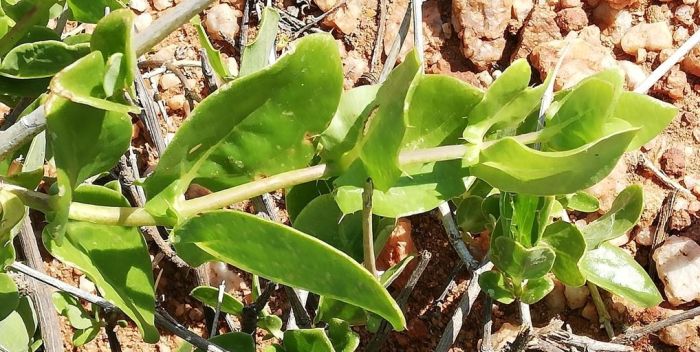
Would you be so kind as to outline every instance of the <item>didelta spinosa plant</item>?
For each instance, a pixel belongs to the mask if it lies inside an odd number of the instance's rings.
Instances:
[[[538,112],[546,86],[530,87],[531,71],[527,61],[517,60],[484,92],[450,76],[423,74],[417,53],[410,53],[382,84],[358,87],[344,92],[341,59],[332,35],[312,34],[292,43],[289,50],[273,64],[266,67],[268,30],[244,52],[242,74],[232,78],[200,30],[218,80],[226,83],[196,106],[165,151],[153,173],[142,181],[148,200],[143,208],[130,207],[117,181],[95,186],[84,181],[112,169],[129,147],[132,131],[130,114],[140,111],[132,102],[136,56],[132,41],[133,13],[118,8],[98,22],[93,35],[50,44],[52,60],[27,59],[50,51],[22,49],[23,43],[4,53],[0,78],[49,88],[25,111],[29,112],[43,104],[47,132],[1,163],[0,263],[4,269],[16,259],[11,243],[27,206],[44,213],[48,223],[42,235],[44,247],[57,259],[84,272],[105,297],[136,323],[145,342],[154,343],[160,338],[154,323],[155,293],[147,244],[137,227],[155,225],[168,227],[177,254],[193,267],[218,260],[275,282],[321,295],[315,323],[325,327],[282,332],[280,320],[259,315],[259,325],[282,340],[286,351],[306,351],[311,344],[323,351],[353,351],[360,342],[349,326],[364,325],[375,332],[383,319],[397,330],[406,329],[406,319],[386,287],[403,271],[411,256],[377,277],[363,267],[363,188],[371,178],[375,256],[383,249],[396,218],[430,211],[445,201],[454,200],[464,231],[491,230],[490,257],[497,269],[482,276],[481,286],[500,302],[536,302],[553,288],[550,272],[567,285],[583,285],[587,280],[645,306],[657,304],[661,298],[651,281],[629,255],[607,242],[634,227],[642,207],[641,188],[634,186],[624,191],[607,214],[582,229],[558,219],[565,208],[594,212],[596,201],[581,191],[604,179],[625,152],[635,150],[661,132],[677,113],[672,105],[623,89],[624,76],[617,70],[603,71],[558,94],[546,112],[544,127],[538,126]],[[277,189],[285,189],[291,227],[224,207]],[[6,274],[0,274],[1,301],[0,319],[14,316],[19,301],[16,286]],[[32,191],[41,179],[45,159],[55,163],[56,177],[48,195]],[[214,338],[241,351],[254,350],[252,338],[233,333]],[[220,308],[227,313],[240,316],[243,304],[226,295]],[[216,305],[212,289],[199,288],[191,294],[206,304]],[[185,199],[184,194],[193,183],[213,192],[195,199]],[[65,297],[56,297],[63,314],[80,314]],[[99,329],[99,319],[87,314],[80,329]],[[263,27],[277,24],[278,14],[267,8]],[[25,156],[18,169],[15,158]],[[7,93],[9,99],[24,95]]]

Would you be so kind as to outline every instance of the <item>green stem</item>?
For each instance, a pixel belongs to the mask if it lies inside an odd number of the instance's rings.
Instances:
[[[190,217],[206,211],[218,209],[267,193],[304,183],[338,175],[337,171],[325,164],[321,164],[305,168],[282,173],[210,194],[205,196],[185,201],[178,209],[182,217]],[[168,225],[158,221],[143,208],[101,206],[74,202],[70,207],[69,218],[75,220],[110,225],[133,226],[149,226]],[[469,147],[462,145],[452,145],[402,152],[399,156],[399,165],[404,166],[414,164],[461,159]],[[43,212],[51,211],[50,196],[0,182],[0,189],[12,192],[23,200],[27,206]],[[513,138],[524,144],[530,144],[536,141],[540,133],[528,133]],[[486,148],[496,141],[483,142],[482,148]]]
[[[591,294],[592,299],[597,310],[599,317],[599,321],[603,324],[607,334],[611,340],[615,337],[614,332],[611,322],[611,317],[603,301],[597,286],[588,280],[587,285]]]

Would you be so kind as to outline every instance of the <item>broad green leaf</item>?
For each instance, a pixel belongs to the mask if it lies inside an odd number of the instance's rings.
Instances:
[[[0,94],[12,96],[35,98],[46,92],[49,85],[50,79],[48,78],[32,79],[28,80],[22,79],[16,79],[0,76]]]
[[[529,304],[533,304],[538,302],[554,289],[554,281],[549,277],[545,276],[545,277],[538,278],[529,280],[528,281],[523,288],[520,296],[520,300],[524,303]]]
[[[318,180],[305,183],[291,187],[285,193],[285,206],[292,225],[299,214],[312,200],[321,195],[330,193],[332,190],[332,186],[328,181],[322,180]]]
[[[240,332],[233,332],[215,336],[208,340],[229,351],[244,352],[255,352],[255,343],[252,336],[248,334]],[[200,349],[196,349],[195,352],[205,352],[204,350]]]
[[[632,126],[640,129],[635,137],[628,147],[627,151],[636,150],[653,139],[666,128],[678,113],[678,108],[670,104],[651,97],[647,95],[634,92],[623,92],[618,101],[614,114],[616,118],[623,120]]]
[[[104,297],[117,306],[136,323],[145,341],[151,343],[158,341],[159,335],[154,325],[155,298],[154,285],[148,248],[144,239],[136,228],[102,225],[72,221],[67,224],[65,237],[60,245],[51,236],[43,235],[44,245],[51,254],[63,262],[79,269],[93,282]],[[107,206],[128,206],[128,202],[119,193],[104,187],[89,185],[82,185],[76,189],[74,196],[75,201]]]
[[[348,323],[339,319],[333,319],[329,322],[328,329],[328,336],[333,346],[335,352],[352,352],[356,350],[359,345],[360,341],[359,335],[352,331]]]
[[[2,9],[13,19],[15,23],[12,27],[0,40],[0,57],[4,57],[9,51],[23,41],[26,36],[37,26],[44,26],[48,23],[49,9],[58,0],[32,0],[8,1],[2,1]]]
[[[320,296],[319,304],[315,319],[316,322],[321,321],[330,323],[335,318],[345,321],[354,326],[363,325],[367,323],[368,315],[366,311],[356,306],[334,299],[323,296]]]
[[[38,325],[38,318],[33,302],[29,296],[22,296],[15,310],[22,318],[24,322],[28,336],[34,336],[37,331]]]
[[[339,163],[341,168],[346,170],[336,181],[336,185],[352,185],[358,187],[363,184],[357,184],[358,179],[363,181],[369,177],[373,180],[375,188],[380,191],[385,191],[394,185],[401,175],[398,158],[405,130],[404,113],[404,103],[412,83],[418,74],[421,66],[417,54],[414,50],[411,54],[407,55],[405,61],[394,69],[387,79],[378,90],[376,98],[363,112],[359,118],[363,125],[354,148],[343,155]]]
[[[61,41],[61,36],[52,29],[45,26],[32,26],[25,35],[17,42],[16,47],[23,44],[51,40],[52,41]]]
[[[35,189],[39,184],[44,174],[44,165],[46,154],[46,135],[44,131],[33,138],[31,143],[27,149],[23,148],[15,154],[18,157],[14,158],[10,157],[0,162],[0,174],[6,182],[18,185],[30,189]],[[10,170],[19,163],[19,159],[23,159],[21,163],[21,170],[16,169],[10,174]]]
[[[130,9],[120,9],[112,12],[108,15],[98,22],[92,35],[90,44],[92,51],[100,51],[105,59],[113,60],[115,54],[122,54],[116,58],[121,64],[111,66],[119,68],[110,91],[106,91],[106,96],[111,96],[113,91],[129,87],[133,84],[134,79],[137,68],[136,64],[137,60],[135,52],[132,45],[133,24],[135,15]]]
[[[295,229],[312,236],[330,245],[346,254],[358,262],[362,262],[363,258],[362,218],[360,212],[344,215],[333,198],[332,194],[325,194],[313,199],[301,212],[295,220],[293,225]]]
[[[626,188],[617,196],[608,212],[604,215],[581,229],[583,235],[589,249],[594,249],[601,243],[619,237],[632,229],[640,219],[644,206],[643,188],[639,185],[631,185]]]
[[[105,14],[105,8],[109,8],[113,12],[124,7],[124,4],[118,0],[67,0],[68,7],[70,8],[74,20],[81,22],[92,23],[97,23]]]
[[[29,79],[50,77],[90,52],[89,45],[84,44],[72,45],[68,45],[62,42],[50,40],[23,44],[15,47],[3,58],[0,67],[0,75],[11,78],[22,79]]]
[[[0,320],[4,319],[13,312],[18,305],[20,297],[19,294],[18,289],[12,278],[8,275],[4,273],[0,273]]]
[[[331,342],[326,335],[323,329],[303,329],[299,330],[289,330],[284,332],[284,347],[287,352],[334,352],[334,348]]]
[[[72,339],[72,343],[74,347],[79,347],[95,339],[99,334],[101,329],[101,325],[97,324],[92,326],[85,329],[79,329],[74,332]]]
[[[405,113],[406,129],[402,143],[404,149],[411,150],[458,143],[461,132],[468,122],[467,116],[471,116],[473,111],[484,95],[481,91],[455,78],[441,75],[426,75],[418,77],[410,90],[406,101],[407,107]]]
[[[599,139],[605,135],[606,124],[609,120],[616,100],[618,87],[614,86],[611,82],[602,79],[591,77],[578,84],[563,100],[556,113],[542,131],[543,150],[563,151],[578,148]]]
[[[53,77],[50,87],[51,92],[75,103],[84,104],[99,109],[111,111],[117,113],[137,113],[141,110],[137,107],[124,102],[118,101],[119,97],[114,96],[113,100],[107,100],[107,95],[104,89],[104,79],[107,69],[105,59],[101,52],[97,51],[93,51],[67,67]]]
[[[262,14],[262,19],[259,30],[255,39],[252,43],[247,44],[241,56],[240,77],[253,73],[262,69],[268,65],[270,55],[275,49],[275,40],[279,27],[280,14],[273,7],[265,7]]]
[[[115,53],[107,59],[105,74],[103,81],[103,88],[105,93],[108,98],[114,95],[115,91],[124,85],[124,80],[123,76],[124,66],[123,54],[119,53]]]
[[[597,211],[599,208],[599,200],[592,195],[584,191],[580,191],[558,198],[562,206],[566,207],[568,209],[589,213]]]
[[[514,240],[508,237],[500,236],[494,241],[490,252],[492,261],[497,268],[505,272],[512,277],[523,280],[540,278],[547,274],[552,268],[555,258],[555,254],[553,250],[546,246],[537,246],[530,248],[526,248]]]
[[[222,87],[199,104],[180,128],[161,159],[154,173],[145,181],[145,189],[151,198],[179,179],[183,193],[191,180],[214,191],[248,182],[266,176],[307,166],[314,155],[315,148],[310,138],[321,133],[327,126],[336,108],[342,89],[342,71],[337,46],[331,36],[321,34],[307,36],[297,42],[296,47],[270,67],[236,80]]]
[[[496,271],[489,271],[482,273],[479,277],[479,285],[484,292],[497,301],[506,304],[512,303],[515,299],[512,287],[507,281],[503,273]]]
[[[581,270],[587,280],[613,293],[630,300],[641,307],[652,307],[663,301],[661,295],[651,279],[645,271],[636,261],[633,257],[623,250],[608,243],[603,243],[596,249],[586,252],[580,263]]]
[[[220,260],[252,273],[282,284],[300,288],[359,306],[380,315],[390,322],[398,330],[405,328],[405,320],[399,308],[388,293],[376,279],[353,259],[327,244],[297,230],[244,213],[229,211],[215,211],[192,217],[173,231],[173,240],[178,254],[191,265],[197,266],[207,261]],[[296,268],[291,273],[289,268]]]
[[[520,94],[524,94],[530,82],[531,70],[530,66],[525,58],[515,61],[494,81],[486,92],[482,100],[471,112],[468,117],[469,124],[465,129],[463,133],[463,138],[469,142],[477,144],[481,142],[484,136],[494,124],[519,118],[520,110],[526,111],[531,99],[525,99]],[[522,120],[528,115],[524,114]],[[511,107],[508,103],[514,103]],[[543,94],[540,90],[539,95]]]
[[[0,246],[4,247],[11,244],[10,242],[12,238],[11,233],[12,229],[25,217],[25,206],[19,198],[13,194],[7,191],[0,190]]]
[[[221,54],[217,49],[215,49],[208,37],[199,17],[195,15],[190,22],[194,26],[197,31],[200,46],[205,50],[209,64],[211,67],[217,82],[217,85],[222,85],[229,80],[231,75],[228,71],[226,63]]]
[[[205,304],[211,307],[217,307],[218,299],[218,288],[206,286],[199,286],[191,291],[190,295]],[[241,302],[229,294],[225,292],[221,303],[220,310],[225,313],[240,316],[244,306]]]
[[[70,324],[73,328],[81,330],[91,328],[95,323],[93,317],[86,311],[77,299],[65,292],[57,291],[52,294],[52,300],[57,312],[67,318]]]
[[[23,319],[18,312],[13,311],[6,317],[0,321],[0,346],[0,350],[16,352],[28,351],[30,342],[30,337],[27,333]]]
[[[64,43],[69,45],[73,45],[86,43],[89,44],[91,39],[92,34],[86,33],[80,33],[64,38],[63,41]]]
[[[517,192],[536,195],[555,195],[572,193],[591,186],[601,180],[609,174],[635,135],[637,130],[626,130],[606,137],[573,150],[557,152],[544,152],[535,150],[524,145],[512,138],[504,138],[487,147],[480,152],[480,163],[470,168],[472,175],[484,180],[494,187],[509,192]]]
[[[483,214],[482,207],[483,199],[478,196],[468,196],[461,201],[456,211],[456,217],[458,226],[464,231],[472,233],[478,233],[485,229],[489,221],[489,219]]]
[[[270,314],[265,314],[262,316],[258,317],[257,324],[258,327],[267,331],[271,335],[279,339],[283,338],[283,333],[282,329],[283,323],[280,317]]]
[[[549,218],[553,197],[541,197],[524,194],[507,194],[500,199],[509,200],[512,208],[512,213],[509,220],[511,233],[516,241],[528,248],[534,246],[539,240],[546,227],[549,223]]]
[[[554,251],[556,255],[552,270],[556,277],[563,283],[570,286],[580,286],[585,284],[585,279],[579,269],[578,264],[586,249],[586,244],[582,234],[575,225],[561,221],[558,221],[547,226],[541,240],[544,243],[550,246]]]
[[[359,118],[368,105],[373,102],[381,85],[368,85],[353,88],[353,89],[343,92],[336,111],[328,127],[322,134],[319,140],[322,147],[321,154],[324,160],[328,162],[336,161],[345,153],[349,151],[354,147],[363,126],[362,122]]]

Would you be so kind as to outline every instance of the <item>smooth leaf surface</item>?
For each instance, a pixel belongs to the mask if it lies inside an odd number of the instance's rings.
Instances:
[[[28,351],[30,342],[30,336],[27,334],[24,322],[21,316],[17,312],[13,311],[7,317],[0,321],[0,346],[0,350],[11,351]]]
[[[137,60],[135,52],[132,45],[132,37],[135,14],[129,9],[119,9],[112,12],[97,23],[94,32],[92,33],[90,45],[93,51],[100,51],[105,59],[112,59],[115,54],[121,54],[118,58],[120,64],[114,66],[119,68],[114,76],[114,83],[111,88],[112,92],[107,91],[106,95],[111,96],[113,91],[129,87],[133,84],[134,79],[137,68],[136,64]]]
[[[493,241],[493,246],[490,251],[492,260],[495,266],[509,275],[518,279],[534,279],[542,277],[550,271],[553,265],[555,258],[555,254],[553,250],[548,247],[542,246],[538,246],[530,248],[526,248],[511,238],[502,236]]]
[[[333,319],[329,322],[328,329],[328,336],[333,346],[335,352],[352,352],[356,350],[359,345],[360,341],[359,335],[352,331],[348,323],[339,319]]]
[[[96,23],[105,15],[105,8],[110,8],[111,12],[124,7],[124,6],[119,0],[67,0],[67,4],[70,9],[74,19],[77,21],[89,23]]]
[[[247,44],[241,56],[240,77],[247,75],[260,70],[268,65],[270,55],[275,48],[275,40],[279,27],[280,16],[276,9],[269,7],[265,7],[262,14],[262,19],[259,30],[255,39],[252,43]]]
[[[75,331],[72,338],[72,342],[73,346],[78,347],[82,346],[87,343],[95,339],[99,334],[101,330],[101,326],[97,324],[85,329],[80,329]]]
[[[572,193],[593,185],[609,174],[635,135],[636,130],[627,130],[606,137],[573,150],[558,152],[542,152],[528,147],[511,138],[504,138],[482,150],[480,154],[480,162],[470,168],[471,174],[484,180],[494,187],[504,191],[538,195],[556,195]]]
[[[362,127],[362,122],[359,118],[368,105],[373,102],[381,85],[367,85],[353,88],[343,92],[336,111],[328,127],[322,134],[319,141],[322,147],[321,154],[325,161],[331,162],[336,161],[345,153],[352,149],[357,141]]]
[[[208,37],[199,17],[195,16],[190,22],[196,28],[200,46],[205,50],[209,64],[210,65],[216,79],[218,85],[220,86],[227,82],[231,75],[228,71],[226,63],[221,53],[215,49]]]
[[[206,286],[199,286],[191,291],[190,295],[192,296],[201,302],[211,307],[217,307],[218,299],[218,288]],[[224,293],[220,308],[221,311],[225,313],[240,316],[244,306],[241,302],[229,294],[228,293]]]
[[[301,211],[314,199],[324,194],[329,194],[332,190],[332,186],[328,181],[322,180],[318,180],[294,186],[289,189],[285,192],[285,204],[287,212],[291,222],[293,223]]]
[[[594,249],[601,243],[613,239],[622,235],[631,230],[639,220],[644,208],[644,203],[643,188],[639,185],[632,185],[624,189],[615,199],[609,211],[601,217],[589,224],[583,227],[581,231],[585,239],[588,249]]]
[[[640,129],[633,140],[628,147],[628,151],[636,150],[653,139],[666,128],[678,113],[678,109],[673,105],[651,97],[647,95],[634,92],[623,92],[620,97],[614,113],[615,118],[623,120],[632,126]]]
[[[406,126],[403,117],[404,105],[409,89],[421,66],[416,51],[406,56],[403,63],[396,67],[378,90],[376,98],[363,112],[359,118],[363,125],[354,148],[342,156],[340,164],[343,169],[348,168],[346,172],[336,180],[336,185],[346,185],[361,186],[356,183],[358,179],[364,180],[368,177],[372,178],[375,188],[380,191],[385,191],[394,185],[401,175],[398,159]]]
[[[578,192],[558,198],[562,205],[568,209],[589,213],[594,212],[598,210],[600,206],[598,199],[592,195],[584,191],[578,191]]]
[[[230,351],[251,352],[255,352],[255,343],[251,335],[240,332],[233,332],[215,336],[208,340]],[[200,349],[196,349],[195,352],[206,352]]]
[[[207,261],[218,259],[252,273],[286,285],[301,288],[364,308],[380,315],[390,322],[398,330],[404,329],[405,323],[403,314],[391,297],[378,281],[353,259],[323,242],[292,228],[265,220],[250,214],[228,211],[214,211],[193,217],[174,230],[174,243],[179,255],[191,265],[199,265]],[[288,268],[296,268],[292,273]]]
[[[561,221],[558,221],[549,225],[545,230],[541,240],[552,248],[556,254],[552,270],[556,277],[563,283],[570,286],[582,286],[585,282],[585,278],[581,273],[578,266],[580,260],[586,249],[586,243],[582,234],[575,225]]]
[[[90,51],[89,45],[82,44],[72,45],[68,45],[59,41],[49,40],[22,44],[13,48],[2,60],[2,64],[0,64],[0,75],[11,78],[24,79],[44,78],[53,76],[58,72],[89,53]]]
[[[20,297],[17,287],[12,278],[8,275],[4,273],[0,273],[0,320],[4,319],[13,312],[18,305]]]
[[[44,245],[51,254],[63,262],[79,269],[94,283],[103,296],[122,310],[136,323],[145,341],[151,343],[158,341],[159,335],[154,325],[155,298],[154,283],[147,243],[136,228],[102,225],[72,221],[67,224],[65,237],[60,245],[51,236],[43,235]],[[121,194],[108,188],[83,184],[75,192],[75,201],[108,206],[129,206]],[[109,242],[104,240],[110,238]]]
[[[87,329],[93,326],[95,323],[93,319],[77,299],[65,292],[57,291],[52,294],[52,301],[57,312],[67,318],[71,326],[76,329]]]
[[[19,198],[10,192],[0,190],[0,247],[4,247],[12,244],[10,242],[12,238],[11,230],[25,217],[25,206]]]
[[[523,303],[528,304],[533,304],[538,302],[545,297],[548,293],[552,291],[554,287],[554,283],[552,279],[546,276],[544,277],[529,280],[524,286],[521,294],[520,299]]]
[[[284,347],[287,352],[334,352],[333,345],[326,335],[323,329],[302,329],[300,330],[289,330],[284,332]]]
[[[623,250],[608,243],[603,243],[596,249],[586,252],[581,261],[580,268],[587,280],[611,292],[627,299],[642,307],[652,307],[663,301],[662,296],[647,273],[636,261],[633,257]]]
[[[501,116],[511,116],[508,114],[499,115],[499,111],[506,107],[518,97],[528,86],[532,72],[527,60],[521,59],[513,62],[491,85],[480,102],[471,112],[468,117],[469,123],[463,133],[463,138],[471,143],[480,143],[486,133],[496,121],[490,120]]]
[[[28,336],[34,336],[37,330],[38,326],[38,319],[37,314],[32,301],[29,296],[22,296],[15,310],[22,318],[25,324],[26,329]]]
[[[222,87],[199,104],[180,128],[161,159],[154,173],[145,181],[145,188],[149,197],[153,197],[179,179],[184,191],[191,180],[214,191],[233,186],[266,176],[306,166],[314,155],[315,147],[308,138],[321,133],[329,123],[337,105],[342,89],[342,71],[337,47],[332,37],[325,35],[309,35],[298,41],[294,50],[282,57],[273,65],[255,73],[236,80]]]
[[[472,233],[477,233],[485,229],[488,222],[489,221],[482,211],[482,207],[483,199],[478,196],[468,196],[461,201],[456,211],[456,217],[458,226],[464,231]]]
[[[271,335],[279,339],[283,338],[283,333],[282,329],[283,323],[280,317],[272,314],[267,314],[265,312],[263,316],[258,317],[257,324],[258,327],[266,331]]]
[[[515,298],[511,285],[507,282],[505,277],[501,272],[493,271],[489,271],[482,273],[479,277],[479,284],[482,290],[495,300],[504,304],[509,304],[513,302]]]

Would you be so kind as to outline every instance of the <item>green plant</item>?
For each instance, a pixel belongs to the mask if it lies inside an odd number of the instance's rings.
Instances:
[[[582,285],[586,278],[618,294],[629,294],[617,283],[608,286],[585,265],[603,257],[610,261],[625,258],[603,242],[610,238],[593,229],[580,229],[561,221],[551,222],[557,197],[573,208],[590,209],[592,199],[578,192],[604,179],[625,151],[636,149],[659,133],[677,113],[674,107],[643,95],[623,91],[621,72],[606,70],[555,96],[543,129],[536,127],[544,86],[529,87],[531,69],[525,60],[516,61],[484,92],[448,76],[422,74],[418,54],[410,53],[383,84],[343,91],[342,69],[337,46],[330,35],[311,35],[294,42],[291,49],[270,67],[263,62],[271,44],[264,35],[244,55],[245,71],[198,104],[162,156],[154,172],[141,182],[149,199],[143,208],[130,207],[116,181],[101,185],[84,184],[87,179],[110,170],[129,147],[131,136],[130,114],[140,110],[130,102],[136,57],[131,31],[133,16],[128,10],[115,10],[99,21],[88,43],[52,43],[51,49],[66,53],[48,66],[3,62],[3,79],[44,85],[24,96],[15,83],[7,98],[36,97],[49,88],[37,101],[46,113],[46,152],[38,159],[54,160],[57,176],[48,195],[26,189],[36,187],[38,179],[25,177],[38,170],[26,160],[17,170],[7,158],[0,187],[0,255],[4,267],[14,261],[11,239],[28,206],[44,213],[48,222],[42,236],[45,247],[56,258],[83,271],[103,295],[137,324],[145,342],[156,342],[159,337],[154,322],[155,292],[147,246],[137,226],[157,225],[172,228],[171,239],[179,256],[193,267],[216,259],[284,285],[305,289],[322,296],[316,320],[327,322],[328,327],[283,332],[283,345],[273,349],[291,351],[353,351],[359,342],[348,326],[365,323],[373,331],[384,318],[397,330],[405,329],[405,317],[385,288],[405,267],[410,257],[377,278],[359,264],[369,259],[363,250],[362,221],[374,220],[375,255],[382,249],[395,218],[428,211],[451,198],[460,202],[460,219],[470,230],[487,227],[492,235],[491,257],[499,270],[483,275],[481,282],[489,294],[502,301],[536,302],[551,289],[550,271],[567,284]],[[223,207],[278,189],[286,189],[293,228]],[[251,336],[234,333],[212,338],[214,342],[250,351]],[[373,220],[360,216],[367,179],[372,180]],[[93,6],[69,0],[77,19],[94,20]],[[231,79],[211,46],[205,45],[220,81]],[[194,183],[214,192],[199,198],[185,200],[184,193]],[[228,296],[221,308],[235,315],[240,304]],[[616,222],[628,206],[623,206],[598,223]],[[192,294],[211,306],[213,302],[202,288]],[[651,293],[639,301],[647,305],[656,302]],[[16,58],[32,49],[16,50]],[[586,247],[591,238],[603,239]],[[7,285],[9,297],[17,290]],[[627,227],[620,222],[615,234]]]

